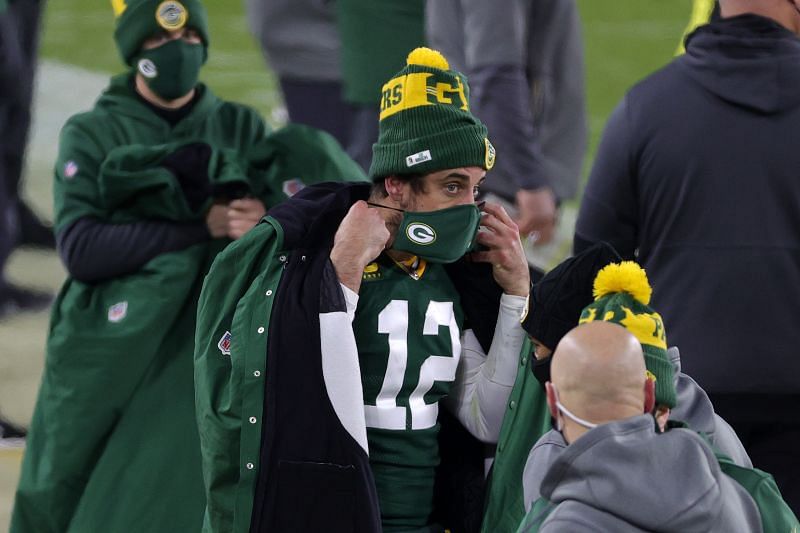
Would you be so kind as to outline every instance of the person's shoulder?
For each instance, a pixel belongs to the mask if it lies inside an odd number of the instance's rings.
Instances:
[[[70,117],[63,125],[60,132],[60,141],[63,146],[79,146],[83,151],[91,148],[98,149],[104,145],[105,132],[108,132],[108,124],[112,118],[105,110],[96,106],[93,109],[76,114]]]
[[[664,101],[668,101],[675,96],[674,92],[676,88],[676,84],[680,85],[685,79],[680,70],[678,57],[634,84],[626,93],[626,100],[631,103],[638,103],[649,104],[658,103],[659,108],[663,106]]]
[[[568,447],[561,433],[553,429],[551,429],[539,438],[533,446],[532,451],[542,448],[557,448],[562,449]]]
[[[107,124],[110,117],[108,110],[98,102],[91,109],[80,112],[70,116],[64,124],[62,130],[95,131],[99,130]]]
[[[530,451],[524,469],[523,478],[528,479],[535,479],[539,484],[545,473],[560,455],[568,446],[562,435],[557,430],[550,430],[537,440]]]
[[[594,532],[598,533],[610,531],[622,531],[631,532],[644,530],[637,529],[614,515],[576,500],[568,500],[557,505],[545,520],[539,531],[543,533],[568,531],[573,532]]]

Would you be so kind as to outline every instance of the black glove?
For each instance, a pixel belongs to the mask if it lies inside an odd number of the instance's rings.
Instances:
[[[168,170],[175,176],[192,211],[197,211],[211,196],[211,186],[208,171],[209,164],[212,153],[211,147],[205,143],[191,143],[179,148],[164,158],[161,165]]]
[[[247,183],[240,181],[235,181],[231,182],[214,184],[211,189],[211,194],[215,199],[219,199],[229,201],[243,198],[251,194],[250,188]]]

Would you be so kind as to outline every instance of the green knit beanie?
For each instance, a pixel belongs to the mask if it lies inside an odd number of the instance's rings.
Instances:
[[[615,323],[624,327],[638,339],[641,344],[649,377],[654,379],[656,404],[674,408],[678,400],[674,382],[674,369],[667,355],[667,347],[664,326],[661,316],[648,306],[652,290],[644,270],[636,262],[626,261],[619,263],[612,263],[600,270],[594,282],[594,302],[583,309],[579,323],[583,324],[598,320]]]
[[[138,54],[144,41],[158,32],[165,30],[172,31],[187,27],[194,29],[198,32],[207,48],[209,43],[208,20],[206,11],[200,0],[111,0],[116,22],[114,37],[123,60],[126,64],[131,65],[134,57]]]
[[[379,140],[373,146],[373,157],[369,173],[371,179],[376,180],[390,175],[425,174],[445,169],[475,166],[490,170],[495,163],[495,150],[487,136],[487,129],[469,110],[469,89],[464,75],[449,69],[449,64],[439,52],[426,48],[417,48],[409,54],[406,66],[382,87]]]

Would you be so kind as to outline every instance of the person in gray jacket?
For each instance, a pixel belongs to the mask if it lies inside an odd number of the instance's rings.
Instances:
[[[752,463],[744,447],[733,429],[727,422],[714,412],[713,406],[702,388],[689,376],[681,372],[679,349],[672,346],[666,352],[675,370],[674,382],[677,395],[677,406],[668,413],[670,419],[684,422],[689,428],[703,435],[712,446],[733,460],[736,465],[752,469]],[[526,511],[530,510],[534,502],[541,497],[541,485],[545,474],[568,445],[559,431],[551,430],[540,438],[531,450],[523,474],[524,499]]]
[[[497,148],[502,154],[493,171],[493,183],[484,190],[515,206],[521,233],[546,241],[552,233],[555,219],[555,200],[573,198],[577,193],[587,142],[587,128],[585,104],[583,47],[580,21],[576,0],[428,0],[426,8],[426,34],[431,45],[446,55],[455,69],[466,73],[470,78],[473,111],[494,133]]]
[[[547,402],[558,429],[568,445],[546,472],[542,485],[542,493],[547,502],[526,517],[520,527],[520,532],[591,531],[638,532],[646,531],[762,532],[759,510],[754,501],[741,486],[723,474],[711,448],[693,430],[677,429],[661,434],[651,414],[657,385],[647,375],[640,341],[619,325],[601,321],[578,325],[559,342],[552,365],[551,381],[547,383]]]
[[[342,146],[347,146],[350,140],[354,108],[344,101],[342,94],[341,39],[337,28],[334,2],[323,0],[245,0],[245,5],[252,34],[261,45],[264,56],[277,75],[287,112],[290,121],[315,127],[333,135]]]

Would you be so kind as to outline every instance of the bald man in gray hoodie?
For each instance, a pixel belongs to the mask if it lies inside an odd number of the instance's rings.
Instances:
[[[761,518],[756,504],[743,488],[723,474],[712,450],[695,432],[681,428],[660,434],[651,413],[655,402],[654,383],[647,379],[641,346],[635,337],[619,325],[603,322],[594,322],[579,326],[566,335],[559,344],[551,367],[551,380],[546,385],[548,406],[559,430],[568,446],[547,471],[541,489],[548,503],[530,512],[520,528],[520,532],[591,531],[638,532],[648,531],[762,532]]]

